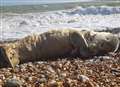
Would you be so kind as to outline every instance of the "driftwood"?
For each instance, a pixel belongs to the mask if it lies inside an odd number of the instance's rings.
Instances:
[[[55,30],[49,31],[39,35],[33,35],[23,38],[23,39],[7,43],[1,44],[0,49],[0,64],[1,66],[6,65],[8,65],[12,67],[16,66],[17,64],[26,62],[31,61],[45,60],[47,58],[53,58],[71,56],[76,56],[89,57],[97,55],[101,55],[105,54],[109,52],[115,52],[118,50],[119,46],[119,41],[118,37],[110,33],[103,32],[85,31],[79,31],[71,29],[66,29],[62,30]]]

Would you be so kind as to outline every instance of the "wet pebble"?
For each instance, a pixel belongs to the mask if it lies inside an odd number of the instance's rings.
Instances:
[[[21,87],[22,86],[22,82],[20,80],[14,79],[10,79],[6,80],[6,81],[4,86],[7,87]]]

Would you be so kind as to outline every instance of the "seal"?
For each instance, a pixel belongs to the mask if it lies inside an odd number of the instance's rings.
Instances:
[[[4,43],[0,48],[1,49],[0,53],[3,60],[5,59],[8,63],[9,66],[14,67],[18,64],[31,61],[45,60],[53,58],[67,57],[78,56],[87,57],[104,54],[110,52],[114,52],[118,50],[119,46],[118,44],[119,42],[118,38],[114,35],[110,33],[103,32],[85,31],[81,31],[73,29],[63,29],[59,30],[54,30],[48,31],[38,35],[36,34],[34,34],[30,36],[28,36],[22,39],[11,42]]]

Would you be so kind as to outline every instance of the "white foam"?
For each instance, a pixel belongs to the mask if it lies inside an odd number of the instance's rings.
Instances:
[[[12,16],[6,16],[2,17],[0,25],[1,32],[0,33],[1,37],[0,40],[6,40],[11,39],[9,40],[22,38],[33,33],[42,33],[51,29],[71,28],[77,28],[75,29],[84,28],[91,30],[89,29],[104,29],[107,27],[113,28],[116,27],[120,27],[120,7],[106,7],[108,6],[95,7],[91,6],[93,7],[85,7],[87,8],[79,7],[70,10],[58,11],[51,12],[39,13],[21,14],[19,14]]]
[[[101,7],[97,6],[99,7],[91,6],[89,7],[84,8],[82,7],[76,7],[76,8],[71,10],[69,13],[72,14],[77,14],[81,15],[85,14],[83,15],[93,14],[94,15],[99,14],[106,15],[115,14],[119,14],[120,12],[120,7],[115,7],[103,6],[99,6]]]

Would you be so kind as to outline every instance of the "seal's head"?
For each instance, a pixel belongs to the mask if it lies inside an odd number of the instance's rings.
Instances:
[[[102,32],[95,32],[91,31],[93,32],[89,32],[89,34],[87,38],[85,39],[87,39],[89,51],[94,55],[99,55],[104,54],[110,52],[116,52],[118,50],[119,46],[119,41],[118,37],[110,33]]]

